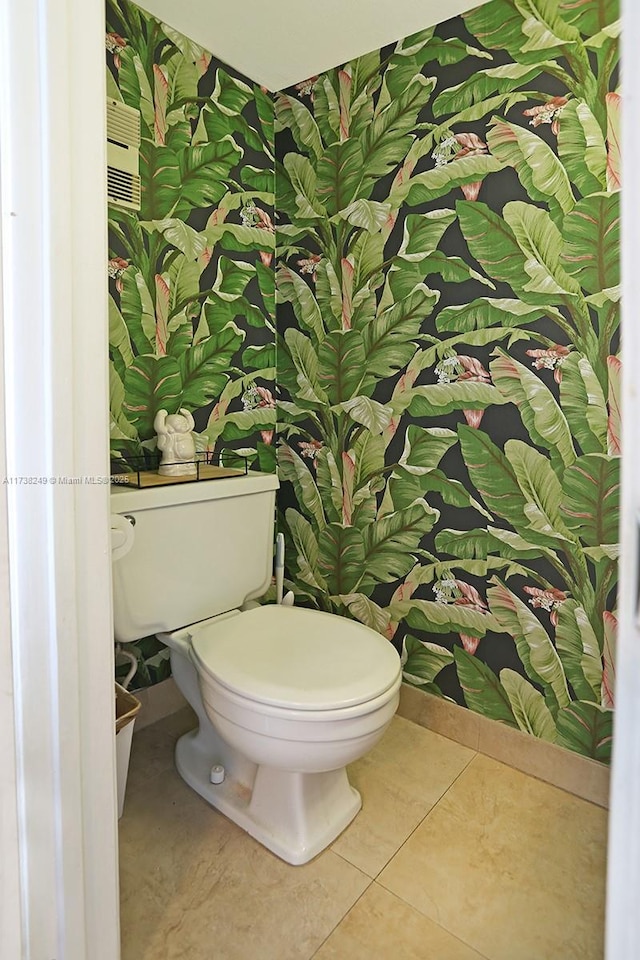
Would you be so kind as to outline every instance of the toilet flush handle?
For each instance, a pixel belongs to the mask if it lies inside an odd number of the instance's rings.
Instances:
[[[134,537],[135,518],[125,515],[111,514],[111,539],[112,561],[118,560],[125,556],[132,548]]]

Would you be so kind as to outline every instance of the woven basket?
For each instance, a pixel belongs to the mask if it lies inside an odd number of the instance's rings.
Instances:
[[[119,684],[115,682],[116,722],[116,734],[134,719],[141,707],[141,703],[135,697]]]

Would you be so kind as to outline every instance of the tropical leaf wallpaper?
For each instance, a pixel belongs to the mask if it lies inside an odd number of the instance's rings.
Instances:
[[[140,173],[142,182],[142,209],[137,212],[109,206],[109,274],[111,457],[129,464],[151,456],[156,448],[153,423],[157,409],[187,409],[195,419],[197,448],[223,454],[234,449],[263,471],[275,471],[275,338],[273,105],[271,95],[215,59],[195,43],[127,1],[109,0],[107,7],[107,95],[141,111]],[[168,649],[153,636],[130,646],[140,662],[134,686],[147,686],[170,676]],[[119,665],[120,675],[127,674],[128,662]]]
[[[126,460],[155,451],[154,416],[161,407],[173,413],[184,407],[195,416],[198,450],[239,449],[263,470],[275,470],[273,381],[275,376],[274,229],[273,109],[271,95],[216,60],[196,44],[127,1],[109,0],[107,7],[107,94],[140,111],[142,203],[139,213],[109,206],[109,228],[111,423],[112,456]]]
[[[514,728],[607,763],[610,757],[615,653],[620,430],[619,289],[619,139],[618,10],[614,0],[497,0],[272,96],[127,1],[108,4],[108,94],[142,111],[141,213],[110,209],[112,455],[123,459],[152,453],[155,410],[185,407],[194,414],[199,449],[241,449],[258,469],[274,469],[276,395],[278,416],[279,524],[287,539],[287,582],[299,602],[360,620],[387,636],[401,653],[406,681]],[[168,675],[166,651],[153,637],[139,643],[142,685]]]
[[[517,729],[605,762],[610,757],[613,696],[620,442],[619,381],[619,182],[618,5],[587,0],[493,0],[473,11],[299,84],[276,97],[279,455],[281,524],[286,534],[290,585],[301,602],[360,620],[386,635],[401,650],[406,681]]]

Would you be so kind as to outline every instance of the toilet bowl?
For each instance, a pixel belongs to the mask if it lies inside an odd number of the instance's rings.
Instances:
[[[361,807],[360,795],[348,782],[345,766],[367,753],[384,733],[397,708],[401,675],[399,656],[387,640],[361,624],[327,613],[292,607],[266,606],[244,612],[235,611],[175,633],[158,635],[170,646],[173,677],[199,717],[199,729],[181,737],[176,748],[176,765],[182,777],[205,799],[288,863],[301,865],[319,853],[347,826]],[[223,782],[211,783],[212,766],[218,779],[224,769]]]
[[[256,604],[272,580],[276,477],[251,471],[246,475],[138,489],[115,487],[111,494],[112,560],[115,639],[124,644],[154,633],[170,647],[173,678],[198,717],[198,727],[178,740],[175,756],[177,769],[186,782],[214,806],[288,863],[303,864],[325,848],[351,821],[362,805],[358,792],[349,783],[345,767],[373,747],[391,721],[398,705],[401,676],[400,658],[388,640],[359,622],[329,613],[295,607]]]

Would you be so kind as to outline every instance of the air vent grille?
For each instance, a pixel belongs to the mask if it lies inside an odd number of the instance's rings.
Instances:
[[[140,112],[124,104],[114,100],[107,100],[107,134],[108,140],[120,146],[139,148],[140,144]]]
[[[136,210],[140,210],[141,192],[141,181],[139,175],[130,173],[108,165],[107,172],[107,183],[108,197],[110,202],[119,204]]]
[[[129,209],[139,210],[141,202],[141,181],[139,173],[140,119],[140,112],[116,100],[107,99],[107,191],[109,203]]]

